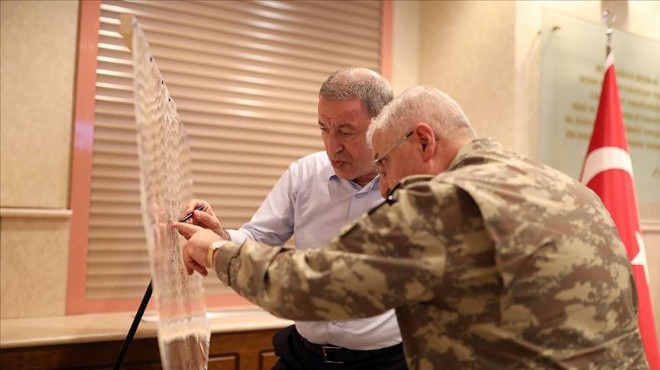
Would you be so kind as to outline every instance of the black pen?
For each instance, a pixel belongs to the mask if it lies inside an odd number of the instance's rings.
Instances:
[[[193,212],[191,212],[179,220],[178,222],[185,222],[191,218],[192,216],[193,218]],[[204,205],[201,205],[194,209],[197,210],[201,211],[204,209]]]

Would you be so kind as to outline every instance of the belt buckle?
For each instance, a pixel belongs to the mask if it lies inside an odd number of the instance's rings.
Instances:
[[[336,346],[321,345],[322,352],[323,358],[326,363],[333,364],[343,364],[344,362],[343,360],[335,359],[333,359],[332,352],[333,354],[333,350],[339,350],[343,348]]]

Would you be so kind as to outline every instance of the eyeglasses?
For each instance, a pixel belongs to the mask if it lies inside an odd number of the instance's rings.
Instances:
[[[383,175],[384,173],[384,169],[382,161],[391,153],[398,147],[406,141],[414,132],[414,130],[412,130],[409,132],[399,141],[392,147],[388,150],[383,153],[380,157],[374,159],[374,166],[376,171],[379,175]]]

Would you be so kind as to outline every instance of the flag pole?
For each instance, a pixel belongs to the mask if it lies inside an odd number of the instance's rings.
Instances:
[[[610,54],[614,50],[613,37],[612,39],[613,30],[612,25],[616,22],[617,18],[615,14],[611,11],[605,10],[602,14],[602,20],[607,26],[606,34],[607,38],[606,52],[606,56]]]

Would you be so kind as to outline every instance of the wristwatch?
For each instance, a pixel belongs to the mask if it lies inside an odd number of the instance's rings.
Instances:
[[[215,269],[215,259],[214,261],[215,250],[221,248],[224,244],[228,242],[227,240],[223,240],[221,241],[217,241],[212,243],[209,247],[207,251],[207,267],[211,269]]]

